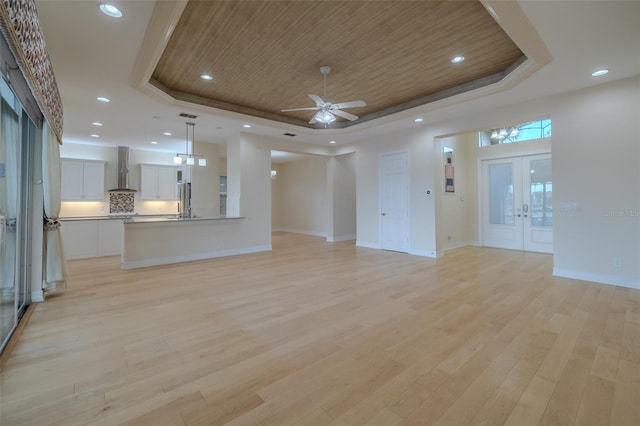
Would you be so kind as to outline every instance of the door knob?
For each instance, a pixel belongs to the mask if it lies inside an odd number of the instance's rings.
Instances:
[[[386,216],[386,213],[382,213],[382,216]]]

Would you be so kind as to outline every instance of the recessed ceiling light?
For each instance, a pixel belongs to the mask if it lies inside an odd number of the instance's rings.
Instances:
[[[424,121],[423,118],[416,118],[414,121],[414,122],[419,123]]]
[[[164,132],[163,135],[167,136],[171,136],[173,134],[169,132]]]
[[[336,144],[336,141],[334,140],[332,140],[328,143],[332,144]]]
[[[149,143],[156,145],[159,143],[156,141],[152,141]]]
[[[111,4],[105,3],[100,3],[99,5],[99,9],[105,14],[111,17],[115,18],[119,18],[123,16],[123,14],[121,10],[115,6]]]
[[[91,134],[90,136],[95,138],[99,138],[100,136],[97,134]]]
[[[241,127],[246,128],[251,128],[251,125],[249,124],[243,124],[243,126]]]
[[[100,122],[93,122],[92,125],[100,127],[101,126],[102,126],[104,125]]]
[[[110,102],[110,99],[109,99],[105,97],[97,97],[97,100],[100,102],[106,103]]]
[[[608,73],[610,71],[607,69],[601,69],[596,71],[591,74],[594,77],[596,77],[604,75]]]
[[[209,81],[213,80],[213,76],[209,74],[202,74],[200,77],[202,80]]]
[[[456,63],[460,63],[464,61],[465,59],[465,57],[461,55],[460,55],[453,57],[451,60],[451,62],[455,64]]]

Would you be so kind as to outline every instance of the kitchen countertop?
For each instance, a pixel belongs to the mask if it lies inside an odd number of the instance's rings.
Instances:
[[[175,216],[151,217],[144,217],[136,216],[124,220],[125,225],[126,224],[157,223],[160,222],[188,222],[203,221],[222,220],[226,220],[243,219],[243,217],[200,217],[182,218]]]
[[[204,220],[240,219],[244,217],[202,217],[180,218],[176,215],[167,214],[155,215],[140,215],[136,214],[130,215],[117,215],[98,216],[66,217],[58,218],[62,221],[74,221],[97,220],[122,220],[126,223],[138,223],[161,222],[191,221]]]
[[[66,221],[71,221],[94,220],[124,220],[137,217],[146,218],[159,218],[176,217],[177,215],[166,214],[156,215],[149,215],[127,214],[111,214],[113,215],[95,216],[86,216],[64,217],[60,217],[59,220]]]

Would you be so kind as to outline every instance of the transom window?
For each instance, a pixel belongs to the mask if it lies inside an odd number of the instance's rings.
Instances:
[[[533,121],[505,127],[491,129],[479,132],[479,147],[510,143],[514,143],[551,137],[552,122],[551,119],[542,119],[544,120]]]

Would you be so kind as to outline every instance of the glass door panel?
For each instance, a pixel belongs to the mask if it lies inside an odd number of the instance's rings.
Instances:
[[[524,228],[524,250],[548,253],[553,253],[553,220],[552,197],[553,191],[551,159],[549,154],[545,155],[523,157],[523,196],[526,204],[523,205]]]
[[[530,192],[531,226],[539,226],[552,227],[552,189],[551,166],[551,158],[546,159],[530,160],[530,181],[529,186]]]
[[[15,98],[5,99],[5,90],[2,90],[2,99],[0,107],[0,349],[4,346],[17,322],[16,299],[16,282],[18,282],[16,271],[18,240],[17,236],[20,186],[20,139],[19,116],[14,109]]]
[[[482,161],[483,185],[483,245],[491,247],[514,249],[520,249],[522,245],[522,222],[518,216],[518,207],[521,203],[521,192],[517,190],[518,186],[518,178],[520,174],[520,163],[510,158],[505,159]]]
[[[514,225],[514,207],[512,171],[512,163],[501,163],[499,164],[490,164],[488,172],[489,174],[489,213],[490,223],[496,225]]]

